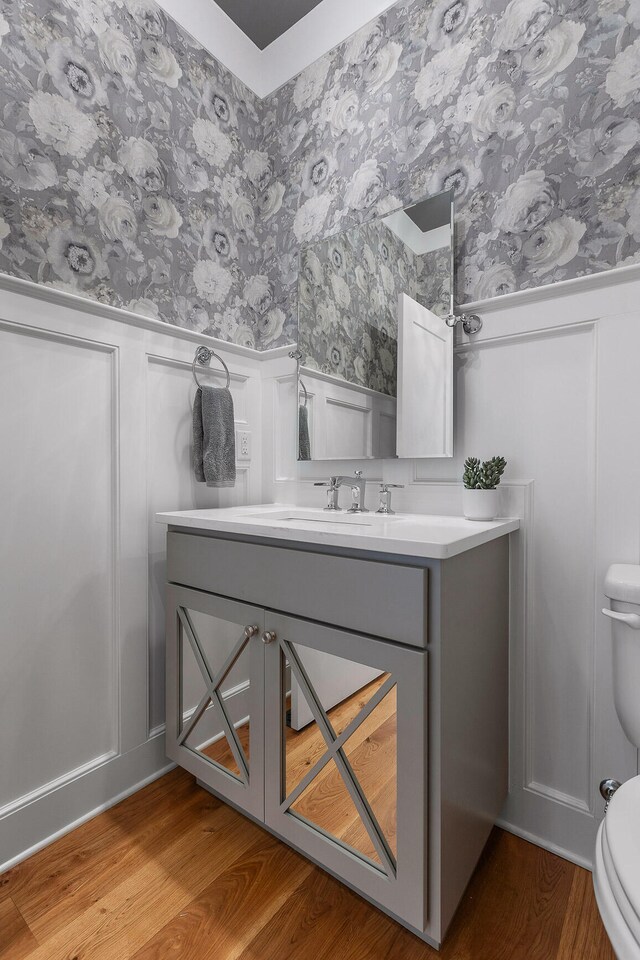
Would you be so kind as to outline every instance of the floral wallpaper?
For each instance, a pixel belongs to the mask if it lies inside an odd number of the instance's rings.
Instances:
[[[284,338],[295,339],[297,255],[301,245],[445,189],[454,188],[456,208],[458,302],[496,296],[640,260],[640,0],[402,0],[271,96],[265,105],[263,149],[273,158],[273,176],[266,189],[272,199],[264,250],[276,302],[286,315]]]
[[[258,148],[261,136],[260,106],[255,97],[149,0],[4,0],[0,8],[0,85],[2,105],[0,136],[0,270],[234,341],[255,345],[269,312],[269,285],[261,274],[262,252],[256,226],[257,199],[270,175],[271,160]]]
[[[155,316],[165,321],[264,348],[296,340],[298,251],[303,245],[452,186],[457,202],[458,300],[483,298],[598,271],[640,260],[640,0],[402,0],[261,103],[150,0],[3,0],[0,11],[0,270]]]
[[[450,272],[450,247],[417,256],[381,219],[351,229],[341,234],[309,246],[301,253],[298,283],[298,344],[303,357],[303,365],[395,397],[397,392],[398,306],[399,294],[405,293],[444,316],[449,312],[448,296]],[[442,311],[442,299],[446,300],[446,310]]]

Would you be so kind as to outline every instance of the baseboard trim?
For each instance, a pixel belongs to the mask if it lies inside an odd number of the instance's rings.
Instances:
[[[173,769],[175,765],[166,758],[163,735],[159,735],[126,754],[118,756],[72,781],[3,817],[0,821],[2,826],[0,848],[0,874],[126,798]]]
[[[593,866],[592,861],[582,857],[565,848],[558,845],[506,821],[500,819],[495,823],[500,828],[514,835],[546,850],[564,859],[588,870],[592,872]]]

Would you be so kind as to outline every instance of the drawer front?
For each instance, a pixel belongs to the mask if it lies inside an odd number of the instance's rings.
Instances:
[[[169,531],[167,545],[168,580],[172,582],[357,631],[389,639],[412,646],[424,648],[427,642],[427,569],[290,550],[285,548]]]

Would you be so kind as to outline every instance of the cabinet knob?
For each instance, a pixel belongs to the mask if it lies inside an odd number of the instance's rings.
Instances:
[[[250,625],[245,627],[244,632],[244,636],[246,640],[250,639],[254,636],[259,632],[259,627],[256,625]]]
[[[264,644],[269,644],[277,639],[276,633],[272,631],[265,631],[262,635],[262,640]]]

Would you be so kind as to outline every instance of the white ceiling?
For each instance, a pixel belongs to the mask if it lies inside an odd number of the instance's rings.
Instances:
[[[159,5],[221,63],[261,97],[267,96],[302,70],[394,4],[397,0],[323,0],[296,23],[262,50],[233,22],[214,0],[159,0]]]

